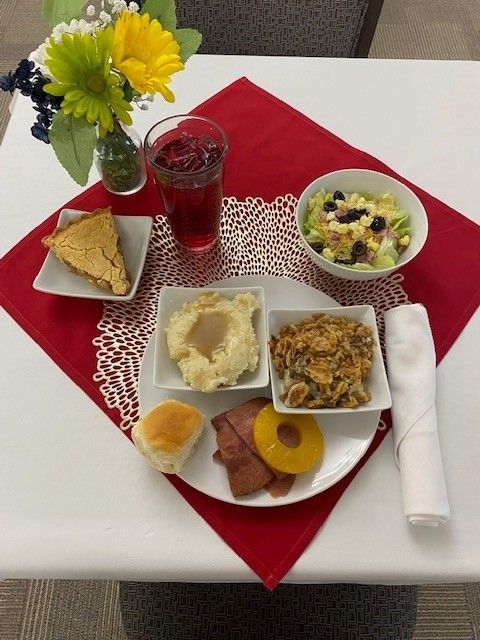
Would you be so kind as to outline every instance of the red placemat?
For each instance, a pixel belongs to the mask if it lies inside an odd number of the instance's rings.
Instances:
[[[230,144],[225,183],[225,194],[242,200],[249,196],[259,196],[268,201],[287,192],[297,196],[311,180],[325,172],[350,167],[374,169],[392,175],[412,188],[422,201],[427,211],[430,228],[429,237],[421,254],[403,269],[404,285],[410,300],[423,303],[428,309],[439,362],[449,349],[479,304],[480,296],[480,227],[399,176],[380,161],[352,147],[276,98],[244,79],[240,79],[198,107],[194,112],[215,119],[226,131]],[[102,312],[102,304],[96,301],[71,299],[47,295],[34,291],[31,285],[46,255],[39,239],[53,229],[58,216],[57,211],[12,249],[0,262],[0,299],[5,309],[73,380],[119,425],[118,412],[108,409],[92,377],[96,370],[95,350],[92,344]],[[385,432],[378,431],[368,453],[349,475],[330,489],[304,502],[272,509],[252,509],[220,502],[196,491],[175,476],[168,478],[190,504],[258,575],[269,589],[274,588],[301,555],[356,474],[383,439]],[[163,206],[150,180],[142,191],[130,197],[115,197],[105,191],[101,184],[95,185],[68,203],[67,207],[86,210],[111,205],[114,213],[152,215],[163,213]],[[450,254],[452,246],[462,247],[454,261],[443,262],[442,256]]]

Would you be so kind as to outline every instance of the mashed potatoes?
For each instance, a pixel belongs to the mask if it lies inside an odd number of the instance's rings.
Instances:
[[[255,310],[259,308],[259,302],[251,292],[238,294],[232,301],[216,293],[207,291],[191,302],[186,303],[171,316],[166,332],[167,345],[170,357],[178,363],[185,382],[194,389],[206,392],[212,392],[222,385],[234,386],[243,372],[247,370],[252,372],[257,368],[259,348],[252,324],[252,317]]]

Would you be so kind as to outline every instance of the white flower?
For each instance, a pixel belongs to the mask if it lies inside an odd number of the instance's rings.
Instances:
[[[82,19],[78,21],[78,23],[77,28],[79,33],[83,35],[83,34],[87,34],[91,33],[92,29],[91,24],[86,21],[86,20]]]
[[[132,1],[132,2],[129,3],[128,7],[128,11],[133,13],[138,12],[140,8],[138,4],[137,3]]]
[[[100,21],[106,25],[110,24],[112,21],[111,15],[104,11],[101,11],[99,15],[99,17]]]
[[[69,27],[70,29],[72,22],[69,26],[67,23],[63,22],[58,24],[54,27],[52,32],[52,36],[57,43],[61,41],[62,34],[65,33],[69,32]],[[79,21],[74,20],[71,21],[76,23]]]
[[[39,68],[43,76],[47,77],[46,78],[54,80],[54,78],[45,64],[45,60],[47,56],[46,49],[49,44],[49,38],[47,38],[44,43],[40,44],[38,48],[30,54],[29,59],[35,63],[35,66]]]
[[[127,4],[125,0],[114,0],[112,11],[114,13],[120,14],[127,10]]]
[[[86,10],[86,12],[87,16],[91,17],[95,15],[95,6],[93,5],[89,5]]]
[[[78,20],[72,19],[69,24],[62,22],[55,26],[52,32],[53,39],[58,43],[60,43],[64,33],[73,34],[90,34],[94,32],[98,25],[98,22],[88,22],[83,19]]]

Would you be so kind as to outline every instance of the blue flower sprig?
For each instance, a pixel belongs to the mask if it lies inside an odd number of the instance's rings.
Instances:
[[[48,144],[49,142],[49,130],[52,123],[53,116],[60,108],[62,97],[58,97],[50,95],[44,92],[43,87],[51,81],[43,75],[38,68],[36,70],[34,63],[26,59],[22,59],[14,72],[11,71],[5,75],[0,77],[0,89],[12,93],[17,89],[24,95],[30,98],[34,104],[33,108],[37,113],[36,121],[31,128],[31,132],[34,137]]]

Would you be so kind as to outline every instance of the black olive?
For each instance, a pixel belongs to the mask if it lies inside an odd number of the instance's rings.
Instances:
[[[340,191],[338,190],[334,192],[333,196],[334,200],[341,200],[345,201],[345,195]]]
[[[320,253],[321,253],[324,247],[324,244],[320,242],[316,242],[318,243],[314,243],[310,244],[311,247],[315,252]]]
[[[358,257],[364,255],[367,251],[367,247],[365,243],[361,241],[356,241],[353,245],[351,250],[352,256]]]
[[[365,212],[365,210],[359,210],[355,208],[348,212],[349,218],[350,216],[351,221],[356,221],[360,219]]]
[[[336,210],[337,208],[337,206],[335,202],[331,201],[326,201],[323,206],[324,210],[328,212],[332,212]]]
[[[375,232],[377,232],[383,230],[386,226],[386,221],[384,217],[383,216],[379,216],[374,218],[370,226],[370,229]]]
[[[353,209],[348,211],[345,215],[342,216],[337,220],[341,223],[347,223],[345,224],[359,220],[363,214],[359,212],[355,209]]]
[[[336,257],[335,262],[339,264],[343,264],[348,265],[355,264],[355,260],[352,258],[337,258]]]

